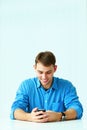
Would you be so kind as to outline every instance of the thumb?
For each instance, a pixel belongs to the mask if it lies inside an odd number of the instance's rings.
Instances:
[[[33,109],[32,112],[35,112],[39,109],[37,107]]]

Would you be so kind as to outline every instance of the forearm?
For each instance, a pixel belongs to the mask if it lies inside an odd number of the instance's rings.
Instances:
[[[75,110],[74,109],[70,109],[64,112],[66,116],[66,120],[72,120],[77,118],[77,114]]]
[[[27,113],[22,110],[23,109],[16,109],[14,113],[14,118],[18,120],[28,121],[32,121],[32,118],[31,113]],[[62,115],[60,111],[59,113],[53,112],[56,114],[52,114],[51,116],[51,114],[47,112],[48,114],[47,113],[48,117],[48,120],[46,121],[61,121],[62,119]],[[77,115],[76,111],[74,109],[70,109],[64,112],[66,116],[66,120],[69,120],[76,119]]]
[[[31,121],[31,118],[30,113],[27,113],[25,112],[21,109],[16,109],[14,113],[14,118],[18,120],[29,121]]]
[[[48,122],[61,121],[62,121],[62,117],[62,112],[59,112],[47,111],[48,118]],[[76,119],[77,115],[76,111],[74,109],[70,109],[64,112],[63,113],[65,113],[65,120],[71,120]]]
[[[31,113],[27,113],[25,112],[21,109],[16,109],[14,113],[14,118],[17,120],[27,121],[32,122],[47,122],[48,118],[46,114],[44,113],[46,112],[41,111],[37,111],[37,108],[34,108]]]
[[[64,113],[65,113],[65,120],[72,120],[76,119],[77,115],[76,111],[74,109],[70,109],[68,110],[62,113]],[[58,121],[62,121],[62,114],[60,111],[59,113],[58,111],[57,116],[55,116],[55,122],[57,120]]]

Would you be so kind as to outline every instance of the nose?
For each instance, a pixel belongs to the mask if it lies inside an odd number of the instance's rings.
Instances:
[[[47,75],[44,73],[42,76],[43,79],[46,79]]]

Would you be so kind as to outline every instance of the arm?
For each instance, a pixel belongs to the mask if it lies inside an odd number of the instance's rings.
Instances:
[[[64,104],[66,109],[64,113],[67,114],[67,119],[70,117],[72,117],[72,120],[74,115],[77,117],[74,119],[80,119],[82,117],[83,113],[83,109],[82,105],[79,100],[79,98],[76,91],[76,89],[71,83],[71,87],[70,85],[69,87],[66,91],[64,100]]]
[[[13,103],[11,109],[10,117],[11,119],[22,120],[28,121],[39,122],[47,122],[47,117],[46,113],[45,113],[41,111],[37,112],[37,108],[34,108],[31,112],[29,109],[29,104],[30,106],[29,101],[29,90],[31,92],[29,88],[26,83],[22,83],[19,87],[17,92],[16,95],[15,101]],[[42,115],[39,115],[40,114]]]
[[[48,122],[61,121],[62,120],[62,116],[61,112],[59,112],[47,111],[48,118]],[[76,119],[77,115],[76,111],[74,109],[70,109],[64,112],[66,116],[66,120],[69,120]]]
[[[35,122],[48,122],[61,121],[62,120],[62,116],[61,112],[55,112],[51,111],[41,112],[42,111],[38,112],[37,113],[37,108],[34,108],[31,113],[27,113],[25,112],[21,109],[19,109],[15,110],[14,114],[14,118],[18,120],[30,121]],[[64,112],[66,115],[66,120],[76,119],[76,111],[73,109],[69,109],[71,110],[68,110]],[[41,114],[43,115],[38,115]]]
[[[30,113],[28,113],[21,109],[16,109],[14,112],[14,117],[16,120],[20,120],[27,121],[28,120],[27,118],[28,116],[29,120],[31,120],[30,117]]]
[[[63,105],[65,109],[62,109],[62,107],[60,103],[60,108],[61,108],[60,112],[47,111],[48,117],[48,121],[61,121],[62,119],[62,113],[61,112],[65,113],[66,117],[66,120],[80,119],[82,116],[83,112],[83,108],[80,102],[79,101],[76,91],[75,87],[72,86],[72,84],[69,84],[69,86],[67,90],[67,86],[64,93],[63,92],[62,90],[62,96],[64,94],[64,98],[63,96],[64,102],[63,101],[64,104]]]
[[[19,87],[16,93],[16,96],[14,102],[12,103],[10,117],[12,119],[16,119],[16,115],[18,119],[18,115],[20,119],[21,118],[23,117],[20,116],[26,116],[23,114],[27,113],[28,105],[28,97],[27,92],[25,86],[25,85],[23,82]],[[18,114],[15,114],[16,113]],[[22,113],[22,114],[21,115],[21,113]],[[23,119],[24,119],[25,118],[23,118]]]
[[[72,120],[77,118],[77,114],[76,110],[72,109],[69,109],[64,112],[66,116],[66,120]]]
[[[47,114],[45,112],[41,111],[39,111],[38,113],[37,108],[34,108],[31,113],[28,113],[24,111],[21,109],[16,109],[14,113],[14,118],[17,120],[27,121],[34,122],[47,122],[48,120]]]

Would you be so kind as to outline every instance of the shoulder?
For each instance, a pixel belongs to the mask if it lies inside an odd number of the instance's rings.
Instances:
[[[38,83],[38,79],[35,77],[33,78],[29,78],[24,80],[20,83],[19,88],[20,88],[23,89],[21,88],[26,89],[31,88],[31,87],[36,85]]]
[[[31,92],[35,90],[38,82],[38,79],[34,77],[35,78],[31,78],[23,80],[20,84],[18,88],[17,93],[22,93],[29,94],[29,92]]]
[[[64,84],[72,84],[72,82],[66,79],[61,78],[57,77],[54,77],[54,80],[59,83]]]
[[[66,79],[55,77],[54,78],[55,83],[59,86],[57,87],[60,87],[64,89],[65,87],[65,89],[68,88],[75,88],[71,81],[70,81]]]
[[[35,77],[31,78],[29,78],[24,80],[19,84],[21,85],[28,85],[33,84],[38,82],[38,79]]]

